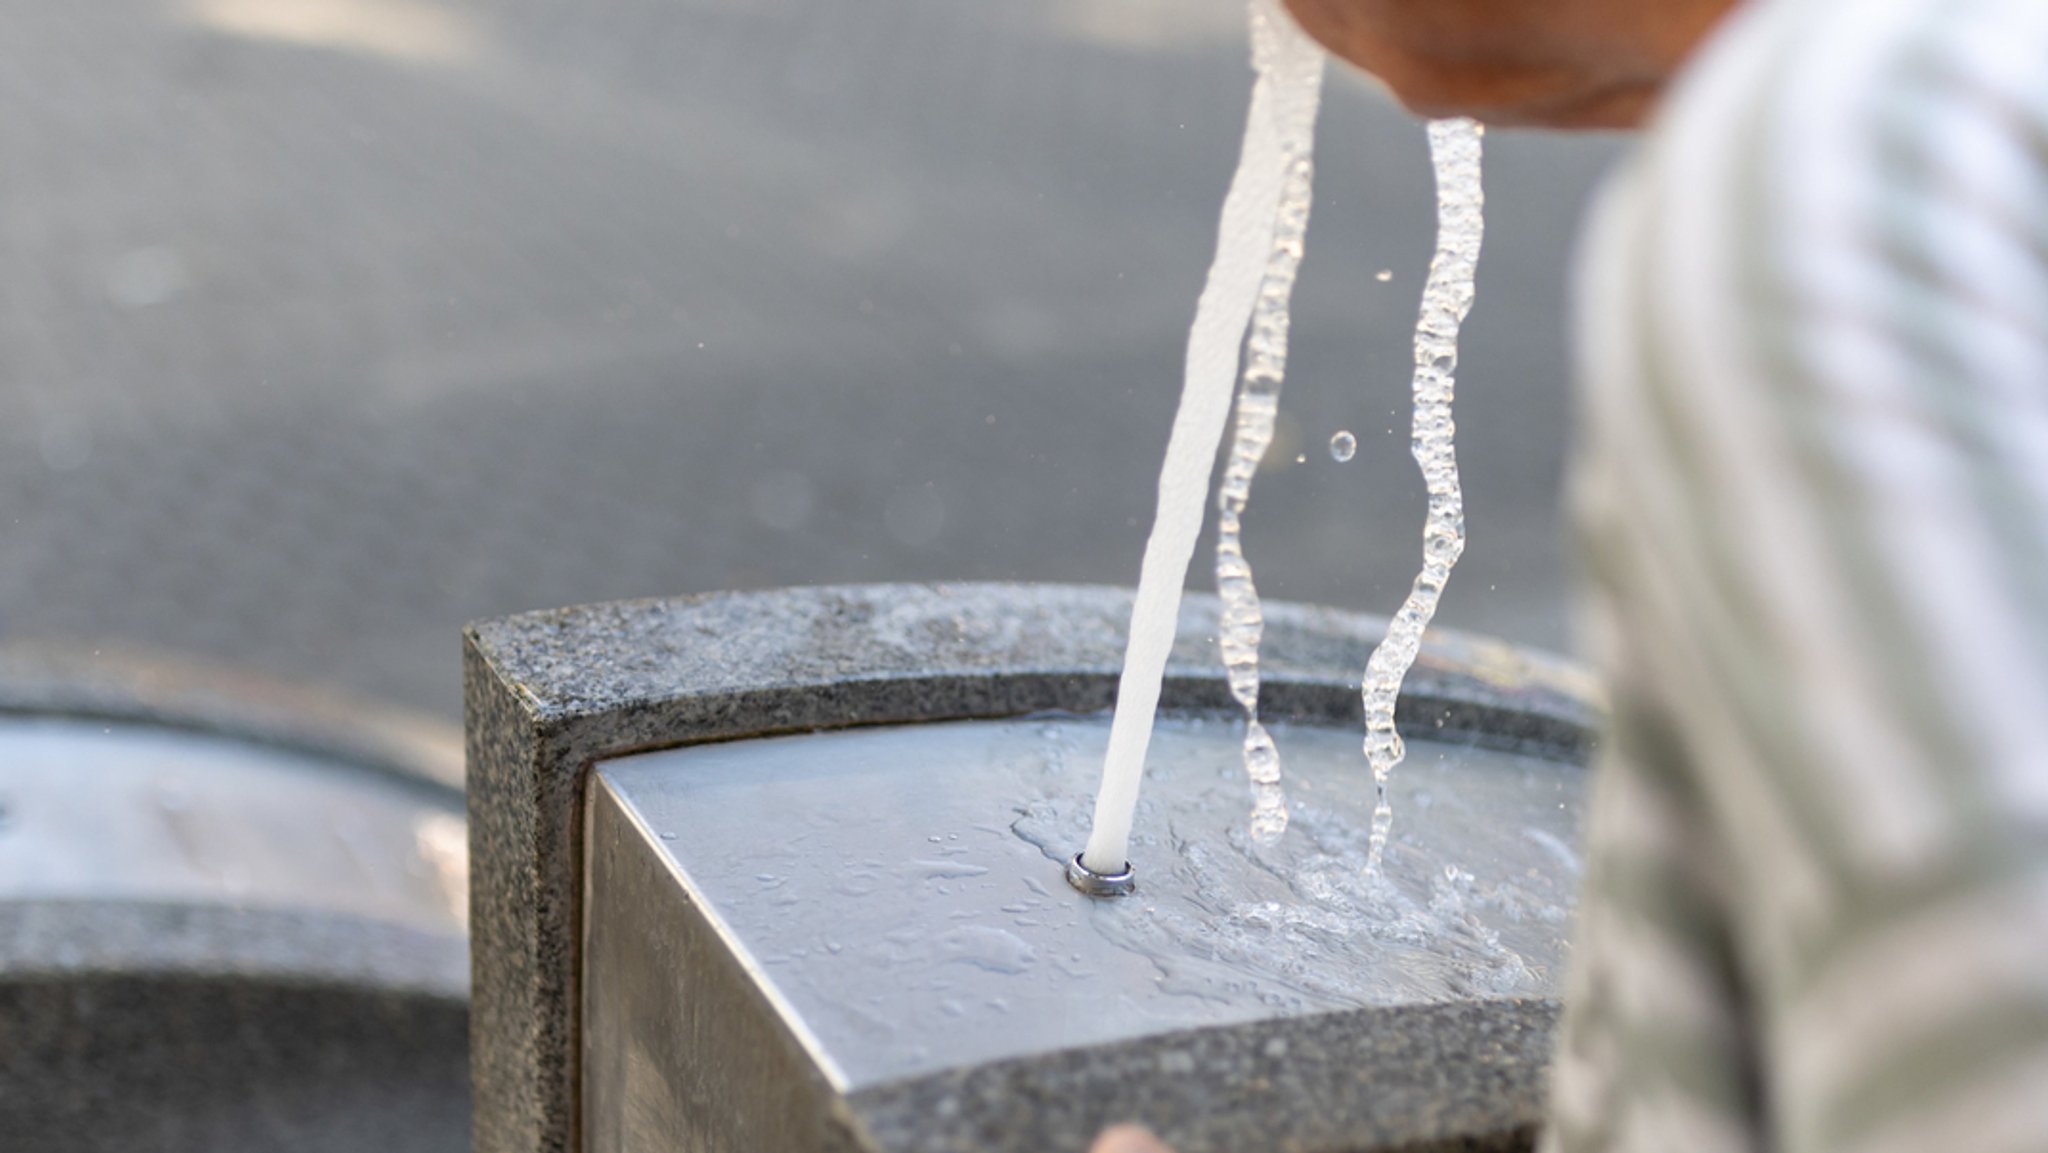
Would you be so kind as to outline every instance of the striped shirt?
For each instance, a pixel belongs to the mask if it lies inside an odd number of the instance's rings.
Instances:
[[[1597,206],[1580,273],[1583,435],[1572,491],[1588,581],[1584,629],[1611,687],[1616,723],[1593,787],[1587,874],[1545,1145],[1558,1153],[1618,1149],[1679,1153],[2006,1153],[2048,1149],[2048,0],[1756,0],[1727,21],[1682,80],[1652,133]]]

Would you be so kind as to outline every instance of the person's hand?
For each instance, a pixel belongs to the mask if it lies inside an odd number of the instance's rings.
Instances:
[[[1134,1125],[1118,1125],[1104,1131],[1091,1147],[1090,1153],[1173,1153],[1173,1151],[1144,1129]]]
[[[1646,115],[1665,85],[1716,22],[1740,0],[1285,0],[1304,29],[1333,52],[1377,76],[1411,110],[1426,116],[1469,115],[1490,123],[1574,127],[1633,127]]]

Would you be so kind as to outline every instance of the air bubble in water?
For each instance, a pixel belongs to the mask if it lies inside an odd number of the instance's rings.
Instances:
[[[1338,462],[1348,462],[1355,457],[1358,445],[1355,435],[1347,430],[1334,434],[1330,442],[1330,455]]]

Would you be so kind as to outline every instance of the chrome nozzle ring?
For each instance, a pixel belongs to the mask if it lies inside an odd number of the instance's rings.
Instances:
[[[1077,854],[1068,863],[1065,872],[1066,879],[1073,888],[1087,896],[1099,898],[1121,897],[1131,895],[1135,890],[1134,870],[1127,861],[1118,872],[1106,874],[1094,871],[1083,864],[1083,854]]]

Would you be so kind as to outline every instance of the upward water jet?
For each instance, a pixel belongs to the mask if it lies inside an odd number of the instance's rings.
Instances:
[[[1190,330],[1182,395],[1161,471],[1154,525],[1145,550],[1093,826],[1086,848],[1075,860],[1069,878],[1085,890],[1095,878],[1126,876],[1131,828],[1164,671],[1173,642],[1183,586],[1202,523],[1215,454],[1229,411],[1241,343],[1264,280],[1291,158],[1288,153],[1289,124],[1312,129],[1323,67],[1323,52],[1273,0],[1252,0],[1250,14],[1253,65],[1257,74],[1238,167],[1223,205],[1216,252]]]
[[[1392,822],[1387,779],[1406,753],[1394,723],[1398,692],[1419,651],[1422,634],[1433,617],[1445,584],[1465,545],[1463,500],[1454,444],[1453,406],[1460,328],[1474,300],[1476,266],[1483,237],[1482,126],[1468,119],[1433,121],[1428,131],[1438,193],[1438,241],[1422,300],[1415,338],[1415,371],[1412,381],[1411,451],[1423,474],[1428,495],[1423,565],[1403,606],[1390,621],[1386,635],[1369,659],[1362,686],[1367,732],[1363,748],[1375,778],[1378,798],[1370,835],[1368,872],[1379,874]]]
[[[1264,619],[1241,539],[1241,517],[1259,461],[1270,444],[1287,354],[1288,304],[1302,252],[1312,183],[1312,142],[1323,68],[1322,52],[1272,0],[1251,0],[1250,21],[1256,79],[1240,160],[1223,208],[1218,246],[1190,333],[1183,393],[1162,469],[1154,528],[1147,542],[1091,834],[1067,870],[1071,884],[1092,896],[1123,895],[1133,890],[1128,847],[1152,725],[1212,466],[1214,444],[1222,432],[1238,341],[1253,322],[1229,465],[1219,497],[1218,587],[1224,606],[1219,638],[1233,695],[1248,715],[1242,755],[1257,796],[1251,827],[1256,840],[1276,839],[1288,823],[1277,749],[1258,718],[1258,652]],[[1452,415],[1459,330],[1472,302],[1483,224],[1480,124],[1462,119],[1432,122],[1429,137],[1438,190],[1438,240],[1416,327],[1411,446],[1429,493],[1423,567],[1368,663],[1361,689],[1368,731],[1363,745],[1377,791],[1366,873],[1379,876],[1392,821],[1387,781],[1406,753],[1394,720],[1397,697],[1464,544],[1463,502],[1456,461]],[[1355,452],[1355,441],[1340,433],[1331,446],[1339,461]],[[1264,275],[1255,279],[1251,265],[1262,248],[1269,253]]]

